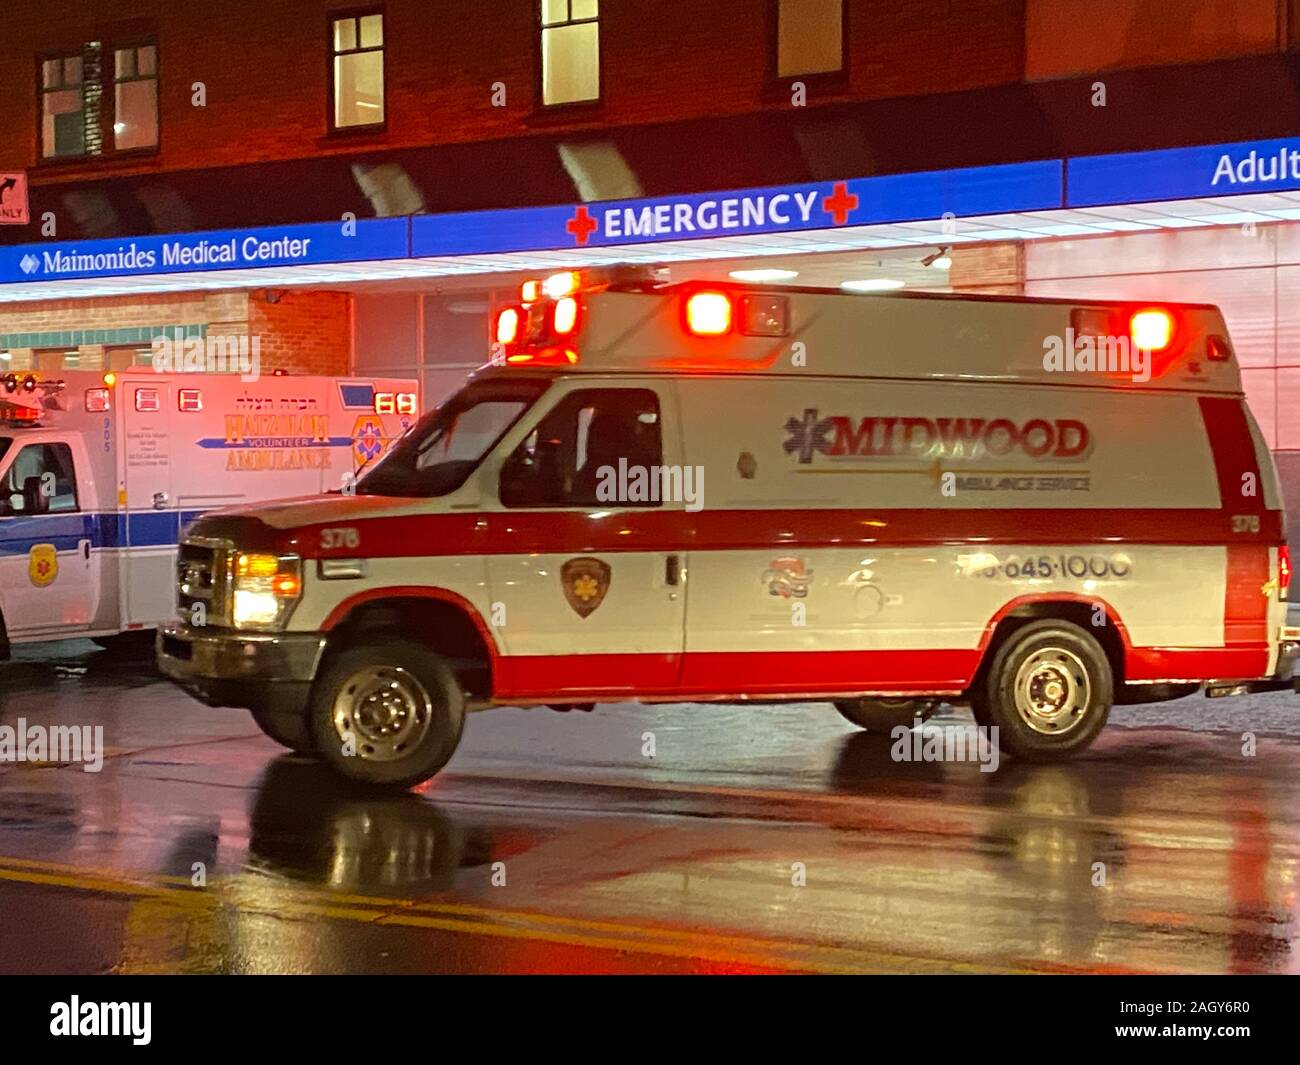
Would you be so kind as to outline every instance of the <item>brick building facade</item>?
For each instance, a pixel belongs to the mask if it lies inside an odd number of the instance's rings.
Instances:
[[[33,223],[0,228],[0,241],[23,243],[376,215],[457,210],[719,188],[1277,135],[1300,128],[1300,0],[712,0],[486,0],[468,5],[436,1],[229,0],[215,7],[156,0],[10,0],[0,41],[0,94],[8,101],[0,131],[0,170],[25,170],[31,179]],[[449,365],[469,364],[484,330],[466,330],[454,311],[467,302],[458,294],[383,294],[342,287],[109,296],[0,305],[0,355],[11,367],[117,366],[164,327],[260,339],[265,367],[331,373],[406,365],[395,353],[415,327],[389,325],[399,313],[458,338]],[[547,32],[594,25],[599,77],[594,99],[547,105],[543,59]],[[382,122],[338,127],[341,54],[367,45],[362,20],[381,17]],[[955,248],[945,288],[1011,293],[1035,290],[1023,244]],[[118,151],[119,107],[128,92],[155,94],[154,143]],[[811,31],[786,40],[785,29],[802,25],[839,33],[837,68],[801,74],[782,49],[808,46]],[[1277,315],[1238,292],[1243,317],[1269,320],[1274,346],[1253,369],[1278,374]],[[1279,403],[1266,372],[1255,372],[1252,385],[1271,409]],[[70,78],[96,82],[93,94],[59,88]],[[69,133],[84,152],[50,152]]]

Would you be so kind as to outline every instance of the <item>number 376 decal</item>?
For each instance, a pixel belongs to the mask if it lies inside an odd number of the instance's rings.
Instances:
[[[320,544],[322,549],[355,548],[359,546],[359,531],[354,527],[322,528]]]

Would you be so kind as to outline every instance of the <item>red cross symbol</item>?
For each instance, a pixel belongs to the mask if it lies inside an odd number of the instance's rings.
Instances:
[[[841,225],[846,222],[849,214],[856,210],[859,205],[859,197],[855,194],[849,194],[847,190],[847,182],[841,181],[834,184],[832,196],[823,200],[823,210],[832,214],[833,220],[836,225]]]
[[[593,231],[599,228],[598,223],[589,216],[586,206],[577,206],[574,217],[566,225],[566,230],[573,235],[578,245],[585,245]]]

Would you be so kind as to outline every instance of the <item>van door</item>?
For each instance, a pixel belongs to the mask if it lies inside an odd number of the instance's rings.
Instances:
[[[523,437],[505,457],[498,476],[498,511],[485,515],[489,586],[497,616],[493,625],[507,652],[497,663],[496,690],[507,696],[565,696],[581,702],[586,694],[674,692],[679,680],[683,642],[686,555],[682,535],[683,499],[663,498],[661,469],[680,466],[680,442],[675,427],[675,394],[668,382],[622,378],[617,381],[562,382],[552,389],[523,428]]]
[[[0,461],[0,598],[8,634],[14,638],[48,635],[54,637],[88,629],[97,613],[100,594],[99,559],[92,552],[95,521],[89,501],[78,498],[78,460],[85,461],[71,441],[47,438],[13,442]]]
[[[124,624],[151,627],[174,613],[174,569],[180,522],[174,495],[173,415],[176,400],[170,379],[159,375],[126,378],[120,385],[123,434],[121,449],[126,498],[126,535],[121,567],[121,580]]]

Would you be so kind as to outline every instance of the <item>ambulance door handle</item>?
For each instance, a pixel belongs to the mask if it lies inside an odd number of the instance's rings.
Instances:
[[[670,554],[666,556],[665,573],[665,583],[670,587],[674,587],[679,584],[680,574],[680,556],[677,554]]]
[[[152,505],[154,510],[161,510],[166,508],[168,504],[168,493],[160,491],[153,494],[152,499]]]
[[[91,541],[88,539],[83,539],[80,543],[80,545],[84,560],[89,561],[91,556]]]

